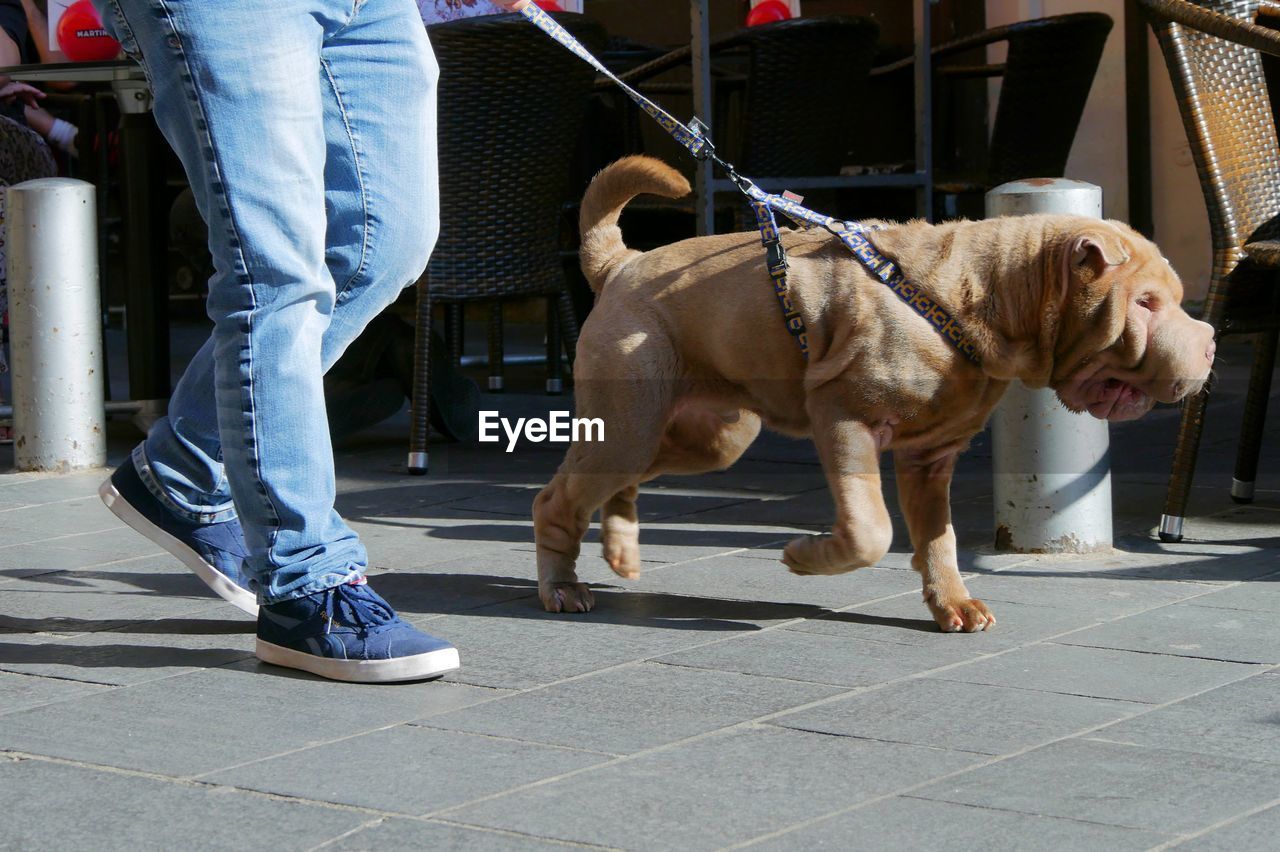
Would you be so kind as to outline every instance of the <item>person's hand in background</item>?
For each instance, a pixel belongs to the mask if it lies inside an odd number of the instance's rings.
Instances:
[[[515,12],[519,11],[529,4],[530,0],[493,0],[496,4],[509,11]]]
[[[45,97],[45,93],[27,84],[4,77],[0,77],[0,102],[7,105],[18,99],[28,107],[37,108],[39,100]]]

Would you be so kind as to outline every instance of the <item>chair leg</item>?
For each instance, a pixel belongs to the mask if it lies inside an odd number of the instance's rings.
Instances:
[[[429,465],[428,448],[430,425],[430,390],[429,386],[432,319],[432,302],[425,277],[418,283],[413,389],[411,404],[411,427],[410,448],[407,465],[410,475],[425,475]]]
[[[504,341],[503,304],[500,300],[492,303],[490,310],[490,320],[488,334],[489,362],[488,391],[496,393],[502,392],[504,388],[504,376],[505,370],[504,357]]]
[[[576,358],[576,349],[579,333],[577,318],[572,297],[568,289],[564,289],[559,292],[557,300],[559,319],[563,337],[564,350],[568,358],[570,370]]]
[[[1238,503],[1251,503],[1253,499],[1258,462],[1262,441],[1263,431],[1280,335],[1280,329],[1273,329],[1260,335],[1255,345],[1254,359],[1246,398],[1244,418],[1231,490],[1232,499]]]
[[[563,392],[560,328],[557,306],[558,299],[556,293],[546,296],[546,357],[547,369],[546,392],[550,395],[557,395]]]
[[[460,367],[465,345],[464,335],[465,315],[465,306],[460,303],[453,303],[446,306],[446,344],[449,355],[450,361],[454,367]]]
[[[1173,466],[1164,509],[1159,528],[1159,538],[1166,542],[1177,542],[1182,540],[1182,531],[1203,428],[1204,416],[1211,388],[1208,384],[1200,393],[1186,400],[1175,450]]]

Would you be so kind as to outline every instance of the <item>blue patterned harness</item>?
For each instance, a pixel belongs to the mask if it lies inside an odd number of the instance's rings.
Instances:
[[[808,209],[788,194],[778,195],[765,192],[716,155],[705,125],[696,118],[686,125],[616,76],[546,12],[532,2],[522,9],[522,14],[540,29],[612,81],[698,160],[710,160],[720,167],[745,196],[756,217],[766,254],[766,266],[788,330],[795,338],[805,359],[809,358],[809,341],[806,325],[792,297],[788,281],[788,262],[774,211],[780,211],[801,228],[821,227],[840,239],[869,272],[886,285],[905,303],[931,324],[940,335],[976,366],[981,364],[980,355],[955,318],[917,285],[910,281],[900,269],[873,246],[865,234],[883,227],[839,220]]]

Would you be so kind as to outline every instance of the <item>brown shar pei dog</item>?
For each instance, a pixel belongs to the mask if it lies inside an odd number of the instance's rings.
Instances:
[[[793,298],[807,325],[811,350],[807,362],[782,320],[757,233],[735,233],[687,240],[644,253],[626,248],[617,222],[624,205],[641,192],[676,198],[689,192],[686,179],[660,161],[632,156],[599,173],[584,198],[581,216],[583,270],[599,297],[578,343],[575,386],[578,417],[604,419],[605,441],[573,443],[558,473],[534,501],[539,596],[548,611],[588,611],[593,594],[575,575],[575,563],[593,512],[600,507],[604,558],[620,577],[635,578],[639,571],[637,485],[662,474],[719,471],[736,462],[764,425],[791,436],[812,436],[834,499],[836,520],[830,534],[800,537],[786,545],[782,561],[796,575],[833,574],[872,565],[886,554],[893,536],[879,478],[879,454],[892,450],[900,499],[914,550],[912,565],[922,575],[924,602],[943,631],[977,631],[996,623],[987,605],[971,597],[959,575],[948,490],[957,456],[981,430],[1011,379],[1054,390],[1066,408],[1110,420],[1137,419],[1157,402],[1174,403],[1202,388],[1214,359],[1213,329],[1183,312],[1181,282],[1154,244],[1119,222],[1045,214],[933,225],[918,221],[891,225],[869,236],[876,247],[960,323],[981,356],[981,367],[966,358],[854,258],[845,246],[823,230],[784,232]]]

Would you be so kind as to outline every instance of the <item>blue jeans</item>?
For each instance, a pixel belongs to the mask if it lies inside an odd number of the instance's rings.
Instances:
[[[182,161],[208,231],[214,267],[207,304],[214,330],[175,388],[166,417],[156,424],[133,456],[143,480],[174,513],[206,523],[240,518],[250,554],[246,572],[257,581],[260,602],[269,603],[309,594],[360,577],[368,565],[364,545],[334,509],[335,474],[321,377],[365,326],[422,273],[439,231],[435,117],[437,68],[414,0],[96,0],[106,26],[143,65],[153,90],[155,120]]]

